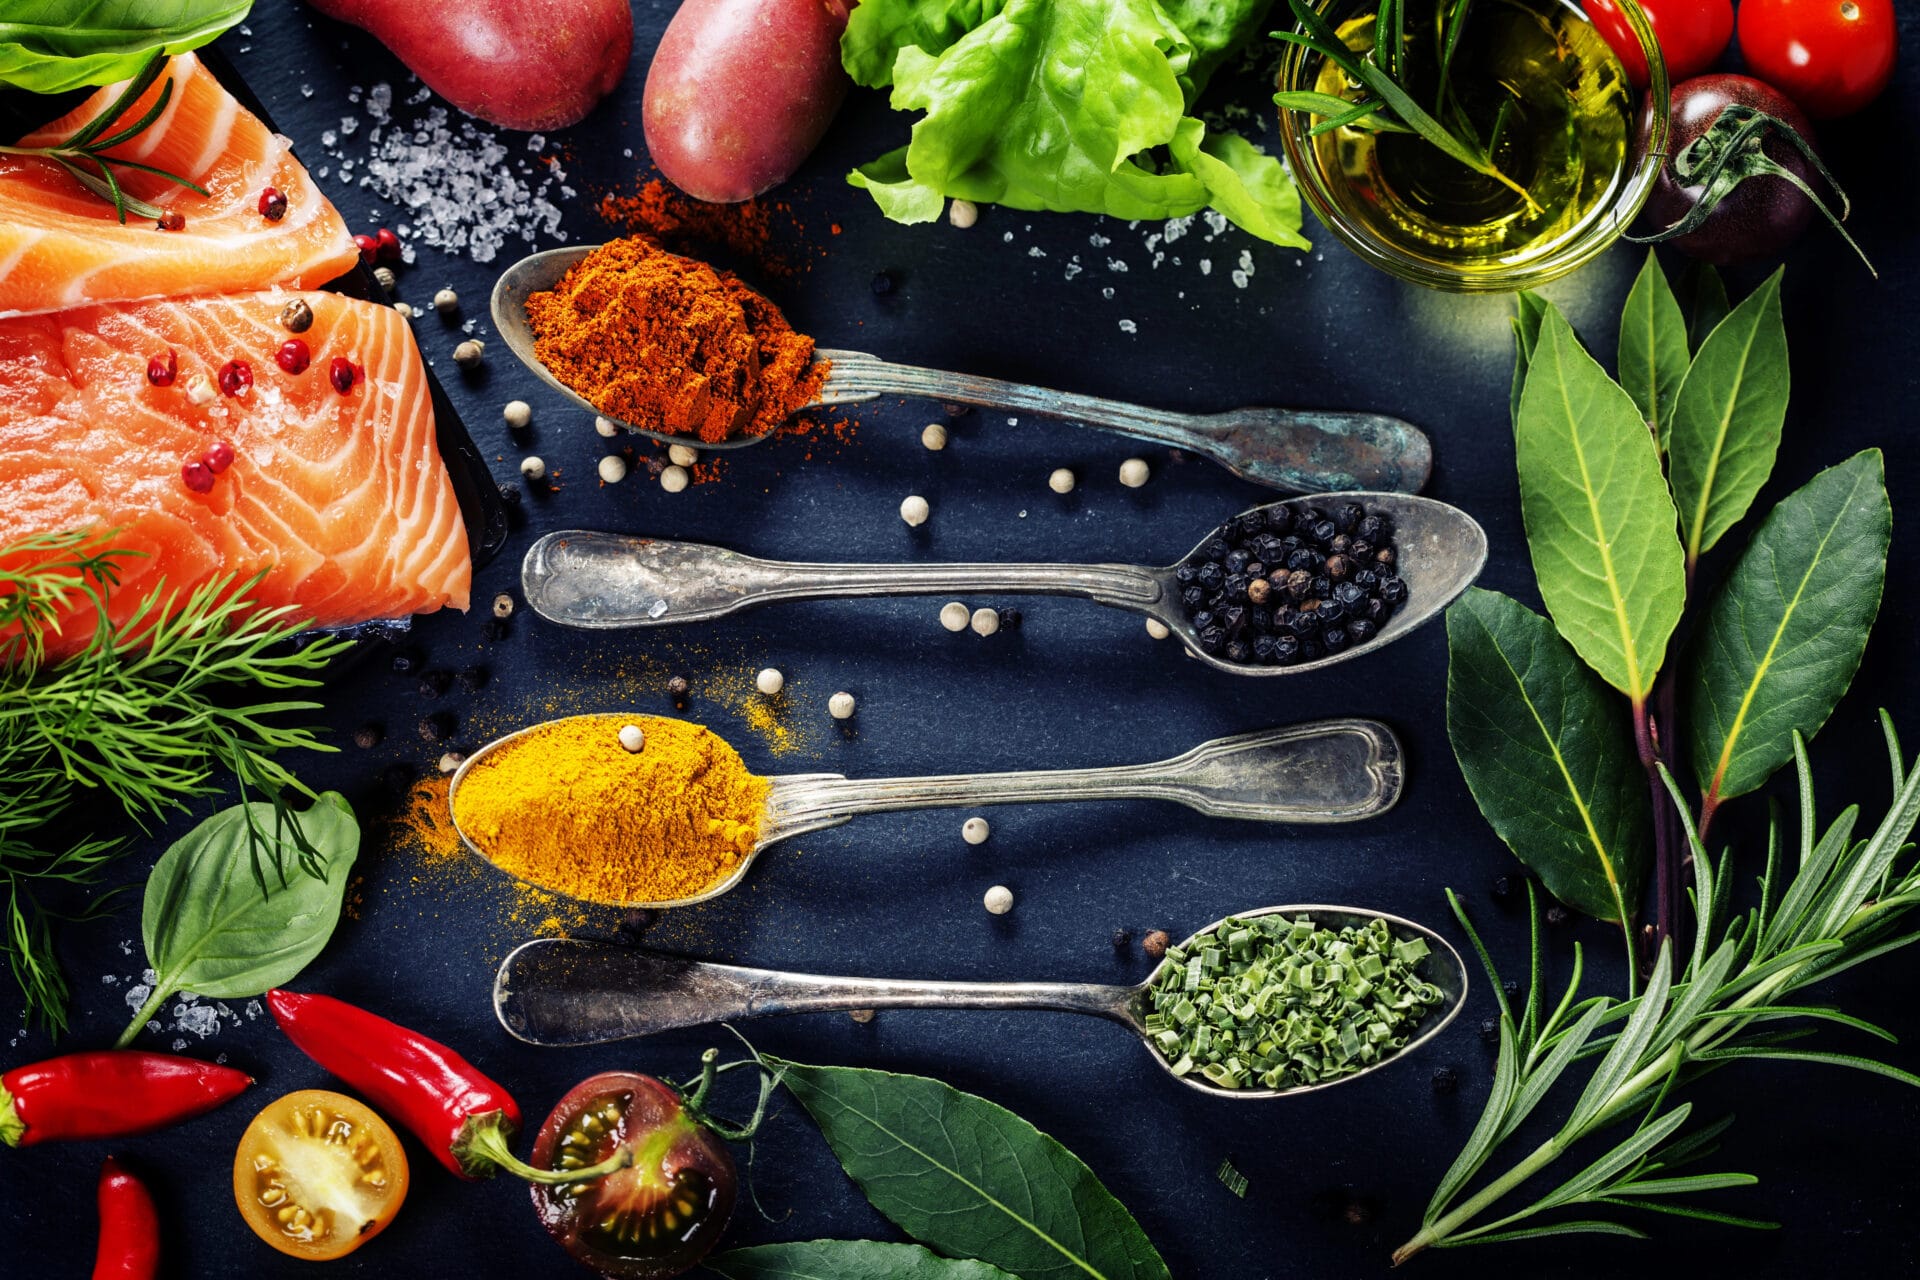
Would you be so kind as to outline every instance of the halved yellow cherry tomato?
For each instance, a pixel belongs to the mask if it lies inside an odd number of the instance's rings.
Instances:
[[[264,1241],[287,1255],[309,1260],[331,1260],[347,1255],[385,1228],[402,1205],[409,1185],[408,1161],[394,1130],[367,1106],[352,1098],[326,1090],[304,1090],[285,1095],[261,1111],[248,1126],[236,1152],[233,1175],[236,1202],[247,1225]]]

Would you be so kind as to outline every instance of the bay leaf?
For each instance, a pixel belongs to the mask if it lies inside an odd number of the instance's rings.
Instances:
[[[705,1259],[701,1266],[731,1280],[1020,1280],[1005,1271],[977,1260],[944,1258],[919,1245],[870,1241],[818,1240],[734,1249]]]
[[[1633,400],[1584,350],[1561,312],[1548,305],[1531,359],[1516,425],[1516,453],[1525,525],[1539,590],[1555,625],[1584,661],[1607,682],[1636,701],[1644,700],[1655,681],[1684,605],[1685,572],[1672,503],[1654,440]]]
[[[1589,915],[1632,927],[1649,865],[1651,830],[1644,774],[1632,749],[1633,736],[1626,706],[1578,657],[1547,620],[1503,594],[1472,587],[1447,612],[1448,647],[1447,720],[1450,742],[1478,807],[1501,838],[1559,900]]]
[[[1003,1107],[930,1078],[865,1069],[803,1065],[767,1056],[768,1065],[784,1071],[783,1082],[813,1117],[842,1165],[875,1207],[910,1236],[945,1254],[978,1259],[1028,1280],[1169,1280],[1169,1270],[1137,1223],[1083,1162],[1052,1138]]]
[[[1515,339],[1515,360],[1510,393],[1510,419],[1517,423],[1520,403],[1530,362],[1548,304],[1543,298],[1533,292],[1522,292],[1516,297],[1517,311],[1512,323]]]
[[[1689,261],[1682,273],[1677,292],[1678,300],[1687,318],[1689,347],[1696,352],[1709,334],[1729,312],[1731,308],[1724,282],[1717,269],[1710,264],[1695,259]]]
[[[1622,313],[1617,360],[1619,380],[1639,408],[1664,453],[1667,447],[1675,396],[1687,374],[1691,360],[1684,315],[1653,250],[1649,249],[1645,262],[1630,291]]]
[[[1782,272],[1777,271],[1719,323],[1702,345],[1676,397],[1669,443],[1669,467],[1688,563],[1693,563],[1743,517],[1773,469],[1791,388],[1787,346],[1779,295]]]
[[[1683,660],[1680,678],[1695,775],[1703,794],[1722,800],[1755,790],[1792,757],[1794,731],[1810,739],[1824,723],[1855,675],[1882,598],[1892,521],[1881,453],[1873,448],[1823,472],[1774,507],[1725,581],[1715,592]]]

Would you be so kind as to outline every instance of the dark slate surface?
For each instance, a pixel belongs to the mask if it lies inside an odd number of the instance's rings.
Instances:
[[[413,640],[437,667],[489,666],[488,689],[447,699],[469,743],[555,710],[665,709],[664,676],[683,670],[703,689],[692,708],[766,770],[829,769],[864,775],[1125,762],[1170,754],[1216,734],[1331,714],[1374,714],[1402,735],[1411,779],[1397,811],[1360,827],[1286,830],[1216,822],[1150,803],[996,810],[989,844],[963,845],[958,811],[868,818],[771,853],[739,892],[654,926],[661,946],[762,965],[905,976],[1134,980],[1147,966],[1109,945],[1116,927],[1189,929],[1234,909],[1284,901],[1347,901],[1447,923],[1443,886],[1463,891],[1503,965],[1521,969],[1525,927],[1488,889],[1514,863],[1474,811],[1444,739],[1444,634],[1428,628],[1391,653],[1304,680],[1250,682],[1208,672],[1145,636],[1137,619],[1081,603],[1034,601],[1019,635],[951,636],[934,622],[939,600],[793,606],[694,631],[642,637],[569,635],[521,615],[504,641],[485,639],[486,601],[514,585],[520,550],[541,530],[578,525],[718,540],[758,554],[799,558],[1169,559],[1259,492],[1208,466],[1153,453],[1154,482],[1135,492],[1114,482],[1127,443],[1063,424],[968,415],[938,456],[916,440],[939,407],[914,402],[863,407],[852,445],[789,440],[734,455],[724,480],[672,497],[641,477],[603,490],[591,478],[604,442],[495,345],[481,377],[460,377],[448,357],[457,336],[429,316],[416,329],[482,448],[506,477],[519,455],[498,413],[515,396],[535,405],[534,448],[566,475],[562,491],[534,500],[504,555],[478,576],[475,613],[423,619]],[[905,135],[876,96],[861,95],[783,199],[792,201],[809,270],[769,289],[821,343],[1193,410],[1262,403],[1382,409],[1425,425],[1439,457],[1430,493],[1474,512],[1493,541],[1484,583],[1533,600],[1505,424],[1508,302],[1432,295],[1361,268],[1325,235],[1308,255],[1192,235],[1155,271],[1140,228],[989,209],[974,230],[889,225],[839,174]],[[1178,1276],[1208,1279],[1380,1275],[1478,1113],[1492,1061],[1476,1030],[1491,1007],[1482,983],[1468,1015],[1416,1060],[1324,1096],[1262,1105],[1207,1100],[1171,1084],[1117,1027],[1050,1014],[889,1012],[867,1027],[832,1014],[751,1026],[757,1044],[797,1058],[932,1073],[1012,1107],[1076,1150],[1137,1215]],[[1887,704],[1919,739],[1906,507],[1920,477],[1909,441],[1916,262],[1909,210],[1882,181],[1884,156],[1912,155],[1920,78],[1910,58],[1893,93],[1827,143],[1861,202],[1854,229],[1882,268],[1876,284],[1835,239],[1814,232],[1791,258],[1786,289],[1797,386],[1771,498],[1861,447],[1885,446],[1900,522],[1886,610],[1862,676],[1816,747],[1827,812],[1856,799],[1877,814],[1887,783],[1872,711]],[[1915,1263],[1915,1092],[1881,1079],[1759,1065],[1727,1072],[1696,1097],[1706,1114],[1739,1113],[1721,1164],[1760,1174],[1761,1186],[1718,1203],[1788,1224],[1762,1236],[1661,1219],[1654,1244],[1582,1240],[1420,1258],[1420,1275],[1833,1274],[1893,1274]],[[468,864],[432,865],[371,837],[351,916],[299,985],[365,1003],[465,1050],[540,1116],[578,1078],[614,1066],[681,1076],[719,1030],[570,1052],[518,1046],[493,1021],[487,996],[496,961],[549,914]],[[121,1145],[159,1190],[174,1277],[309,1275],[258,1243],[237,1221],[227,1173],[238,1132],[271,1096],[327,1081],[266,1023],[241,1017],[192,1051],[224,1054],[261,1081],[244,1100],[199,1123]],[[456,1184],[414,1146],[415,1189],[393,1228],[334,1270],[343,1274],[428,1277],[574,1274],[511,1182]],[[407,79],[375,42],[284,0],[268,0],[223,46],[315,166],[350,85]],[[743,1200],[733,1242],[890,1234],[790,1108],[766,1129],[752,1173],[766,1219]],[[100,1147],[7,1152],[0,1173],[9,1220],[6,1275],[79,1274],[89,1253]],[[368,817],[390,808],[381,772],[437,758],[411,731],[426,705],[377,647],[326,691],[337,741],[371,718],[387,725],[385,746],[301,762],[305,778],[347,791]],[[642,0],[634,65],[617,100],[555,139],[576,190],[565,223],[575,240],[605,234],[587,196],[644,172],[637,113],[647,54],[672,5]],[[63,937],[77,992],[72,1047],[109,1042],[142,962],[132,905]],[[776,757],[720,687],[769,662],[787,672],[800,750]],[[1548,291],[1603,350],[1638,254],[1623,250]],[[1835,983],[1834,1000],[1909,1037],[1918,1030],[1907,954]],[[450,283],[480,319],[494,266],[422,252],[400,291],[417,304]],[[1556,970],[1584,940],[1601,990],[1619,982],[1616,942],[1592,922],[1553,934]],[[404,220],[365,190],[328,184],[355,229]],[[860,697],[856,732],[835,733],[823,705],[841,687]],[[1757,799],[1725,824],[1755,871]],[[894,512],[909,491],[933,502],[932,523],[910,533]],[[1010,917],[988,917],[979,895],[1001,881],[1019,897]],[[1229,1155],[1251,1182],[1237,1201],[1212,1176]],[[1082,476],[1070,499],[1047,491],[1046,473],[1065,464]],[[1459,1094],[1436,1097],[1428,1076],[1443,1063],[1459,1070]],[[49,1052],[45,1036],[16,1035],[8,1064]],[[1257,268],[1245,290],[1228,275],[1243,247]],[[868,284],[884,268],[899,288],[877,300]],[[159,850],[156,840],[127,864],[134,877]],[[1891,1061],[1920,1070],[1913,1049],[1891,1047]]]

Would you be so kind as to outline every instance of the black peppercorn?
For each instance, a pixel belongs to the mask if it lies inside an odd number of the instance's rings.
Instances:
[[[1322,646],[1315,640],[1304,638],[1301,642],[1300,655],[1301,661],[1306,662],[1316,661],[1325,655]]]
[[[1237,575],[1243,573],[1250,558],[1245,550],[1237,550],[1229,553],[1224,562],[1227,572],[1232,575]]]
[[[1114,950],[1123,955],[1130,953],[1133,937],[1133,930],[1124,927],[1115,930],[1111,938],[1111,944]]]
[[[690,682],[683,676],[675,675],[667,681],[666,690],[670,698],[677,707],[682,707],[686,704],[690,691]]]
[[[1266,509],[1264,522],[1267,528],[1277,534],[1286,534],[1292,526],[1293,514],[1292,509],[1283,504],[1276,504]]]
[[[1294,633],[1304,639],[1315,634],[1320,630],[1321,618],[1317,609],[1303,609],[1296,614],[1293,626]]]
[[[1245,574],[1235,573],[1229,575],[1222,584],[1221,588],[1230,599],[1239,600],[1244,598],[1250,580]]]
[[[1380,598],[1390,605],[1398,606],[1407,599],[1408,589],[1404,579],[1395,577],[1381,580],[1378,589]]]
[[[433,714],[421,718],[415,728],[421,740],[428,742],[440,742],[452,734],[452,723],[450,718],[442,714]]]
[[[1248,611],[1248,626],[1258,634],[1269,634],[1273,631],[1272,614],[1271,610],[1260,607],[1254,607]]]
[[[1267,523],[1263,514],[1256,510],[1241,514],[1230,522],[1231,530],[1242,539],[1254,538],[1264,531]]]
[[[1274,659],[1281,664],[1288,664],[1298,660],[1301,646],[1299,638],[1292,634],[1282,634],[1274,637]]]
[[[999,612],[999,621],[1001,629],[1010,631],[1019,629],[1023,623],[1023,613],[1018,609],[1006,609]]]
[[[1356,1227],[1365,1225],[1372,1220],[1373,1212],[1372,1207],[1364,1200],[1356,1198],[1349,1200],[1343,1212],[1344,1219],[1348,1224]]]
[[[421,661],[420,656],[415,650],[403,648],[395,652],[391,660],[390,666],[394,673],[403,675],[410,674],[417,670]]]
[[[1142,950],[1148,958],[1156,960],[1163,958],[1171,942],[1169,934],[1163,930],[1153,930],[1146,935],[1142,941]]]
[[[458,678],[461,686],[466,692],[478,692],[486,686],[491,678],[488,668],[477,666],[464,669],[460,673]]]
[[[1335,509],[1332,517],[1341,532],[1350,532],[1359,524],[1366,514],[1360,504],[1348,502]]]
[[[1363,517],[1354,528],[1358,536],[1378,546],[1390,532],[1389,524],[1384,517],[1375,514]]]
[[[871,290],[874,295],[883,297],[889,295],[894,291],[896,282],[891,272],[884,270],[874,273],[870,283]]]
[[[1458,1078],[1456,1071],[1451,1066],[1442,1066],[1435,1069],[1431,1076],[1431,1086],[1434,1093],[1442,1095],[1451,1095],[1457,1090]]]
[[[490,641],[503,641],[511,635],[512,625],[510,619],[500,618],[490,619],[487,624],[485,634]]]
[[[1206,592],[1203,587],[1196,585],[1185,587],[1181,594],[1181,600],[1184,607],[1190,611],[1198,609],[1204,602],[1206,598]]]
[[[1379,581],[1378,574],[1369,569],[1362,569],[1352,575],[1352,582],[1364,591],[1371,592],[1377,588]]]
[[[1371,558],[1374,550],[1373,546],[1363,539],[1355,538],[1350,541],[1345,553],[1355,560],[1366,560]]]
[[[1203,630],[1213,625],[1216,620],[1215,614],[1209,610],[1202,610],[1192,615],[1191,621],[1196,630]]]
[[[1377,625],[1385,621],[1388,611],[1388,607],[1383,600],[1376,598],[1366,602],[1363,608],[1364,614],[1367,620]]]
[[[1197,568],[1191,562],[1184,562],[1175,568],[1175,580],[1184,585],[1190,584],[1196,579]]]
[[[1345,605],[1352,606],[1359,604],[1364,600],[1366,594],[1363,588],[1356,583],[1341,583],[1333,592],[1333,598]]]
[[[1328,545],[1337,533],[1336,525],[1330,520],[1322,519],[1309,527],[1309,535],[1313,542],[1323,546]]]
[[[1500,1031],[1499,1023],[1494,1019],[1483,1019],[1479,1027],[1480,1038],[1486,1043],[1491,1044],[1499,1043]]]
[[[1496,899],[1507,899],[1514,893],[1515,889],[1514,877],[1507,875],[1500,875],[1495,878],[1491,887],[1491,892]]]
[[[1390,567],[1396,563],[1396,553],[1392,547],[1383,547],[1374,552],[1375,562],[1380,565]]]
[[[1256,559],[1249,561],[1242,571],[1249,580],[1267,577],[1267,567],[1264,562]]]
[[[353,738],[355,745],[362,749],[371,749],[379,745],[385,736],[381,725],[370,722],[360,726],[354,733]]]
[[[1321,600],[1314,611],[1318,617],[1323,629],[1341,622],[1346,618],[1347,608],[1337,600]]]
[[[1333,628],[1326,631],[1322,637],[1322,642],[1328,653],[1336,653],[1346,649],[1348,642],[1348,633],[1342,628]]]
[[[1545,916],[1547,923],[1551,926],[1559,927],[1564,925],[1570,920],[1570,914],[1564,906],[1556,903],[1547,909]]]
[[[1228,661],[1239,663],[1245,663],[1249,661],[1252,655],[1251,647],[1243,641],[1236,640],[1227,644],[1224,651],[1224,655]]]
[[[451,685],[452,677],[448,671],[435,669],[423,672],[420,677],[418,687],[421,697],[436,698],[445,694]]]
[[[1517,980],[1509,979],[1504,981],[1502,985],[1504,993],[1509,1000],[1516,999],[1519,993],[1519,984]]]
[[[1226,578],[1226,572],[1220,563],[1210,561],[1202,565],[1199,571],[1197,580],[1200,585],[1210,590],[1219,590]]]
[[[503,502],[510,508],[516,508],[520,506],[522,501],[522,491],[518,484],[508,482],[499,485],[499,495]]]
[[[1327,559],[1325,567],[1326,576],[1332,581],[1338,583],[1345,579],[1350,571],[1350,561],[1343,555],[1335,554]]]
[[[1362,617],[1348,622],[1345,627],[1350,642],[1355,645],[1365,644],[1374,638],[1377,633],[1377,629],[1373,624]]]
[[[1241,606],[1231,606],[1220,611],[1217,616],[1219,624],[1231,635],[1236,635],[1245,628],[1247,621],[1247,610]]]
[[[1312,584],[1312,575],[1303,568],[1292,570],[1287,579],[1287,592],[1297,600],[1305,598],[1311,590]]]
[[[1202,558],[1206,560],[1223,560],[1230,552],[1231,548],[1224,538],[1216,535],[1203,545],[1201,552]]]
[[[1225,629],[1216,624],[1199,631],[1196,638],[1201,649],[1209,653],[1215,653],[1219,651],[1225,642],[1226,636]]]
[[[1272,635],[1259,635],[1254,640],[1251,647],[1253,659],[1265,663],[1271,663],[1277,661],[1277,638]]]
[[[1345,555],[1350,552],[1352,541],[1351,536],[1344,534],[1340,534],[1333,538],[1329,545],[1329,553]]]
[[[1317,558],[1311,550],[1303,547],[1294,549],[1289,554],[1285,564],[1290,572],[1306,572],[1310,574],[1317,566]]]

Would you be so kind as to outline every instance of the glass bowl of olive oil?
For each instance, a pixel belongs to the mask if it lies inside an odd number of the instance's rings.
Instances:
[[[1364,58],[1397,37],[1396,77],[1407,93],[1492,161],[1493,174],[1470,168],[1415,132],[1375,130],[1365,122],[1328,128],[1328,118],[1299,110],[1281,111],[1282,142],[1296,182],[1321,221],[1364,260],[1414,283],[1462,293],[1528,289],[1567,274],[1603,252],[1631,225],[1651,191],[1666,149],[1669,82],[1654,33],[1635,0],[1617,0],[1650,67],[1650,87],[1636,91],[1621,61],[1574,0],[1400,0],[1392,34],[1376,41],[1379,0],[1320,0],[1319,13],[1342,43]],[[1290,43],[1279,72],[1279,87],[1363,102],[1370,92],[1328,56]],[[1449,29],[1455,33],[1450,57],[1445,56]]]

